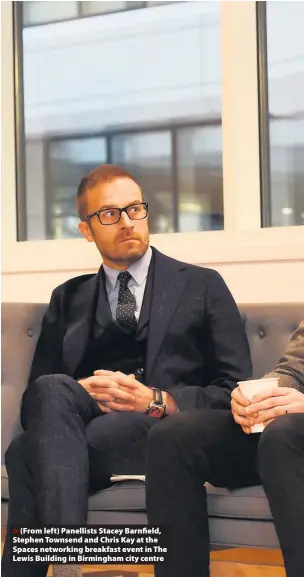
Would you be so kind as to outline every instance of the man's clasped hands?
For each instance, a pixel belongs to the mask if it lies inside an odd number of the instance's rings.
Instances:
[[[144,413],[147,407],[153,398],[152,390],[141,383],[136,379],[134,374],[127,375],[118,371],[96,370],[92,376],[78,381],[96,401],[103,413],[109,413],[117,411],[128,411]]]

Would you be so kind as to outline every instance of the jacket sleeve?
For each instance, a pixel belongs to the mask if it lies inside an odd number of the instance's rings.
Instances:
[[[190,386],[184,383],[180,383],[168,390],[175,401],[180,410],[184,410],[204,408],[230,409],[231,392],[237,385],[238,381],[250,379],[252,372],[252,367],[250,351],[243,321],[233,298],[227,286],[221,276],[215,271],[209,271],[209,277],[205,299],[205,305],[207,324],[207,334],[204,345],[207,362],[207,383],[200,386]]]
[[[279,378],[279,386],[296,388],[297,389],[304,393],[304,321],[302,321],[297,329],[293,334],[288,344],[285,352],[278,362],[278,364],[274,370],[264,376],[264,378],[277,377]]]
[[[60,328],[60,309],[56,289],[52,294],[48,308],[44,316],[40,334],[36,347],[31,367],[28,383],[28,387],[42,375],[61,373],[62,371],[62,342],[63,344],[62,331]]]

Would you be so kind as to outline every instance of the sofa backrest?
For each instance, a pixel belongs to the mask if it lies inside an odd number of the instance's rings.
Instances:
[[[17,433],[21,431],[20,418],[20,408],[21,398],[26,386],[32,360],[38,338],[40,333],[42,317],[47,307],[47,304],[13,303],[2,303],[2,316],[1,331],[2,335],[1,394],[2,419],[1,428],[2,432],[1,439],[1,446],[2,464],[4,461],[4,454],[11,440]]]
[[[245,314],[245,327],[250,347],[253,367],[253,378],[260,378],[266,373],[274,368],[285,349],[293,333],[304,318],[304,303],[285,303],[281,304],[246,304],[239,305],[240,312]]]
[[[20,404],[22,394],[26,386],[32,359],[41,327],[42,318],[47,306],[46,304],[2,303],[2,310],[2,448],[2,463],[4,453],[12,438],[21,431],[20,420]],[[291,335],[304,317],[304,303],[300,304],[256,305],[240,305],[239,309],[245,316],[245,324],[252,355],[254,377],[259,378],[276,365],[289,340]]]

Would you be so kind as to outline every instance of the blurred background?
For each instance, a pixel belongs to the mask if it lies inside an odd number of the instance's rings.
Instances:
[[[18,79],[17,102],[20,114],[18,160],[19,205],[18,240],[57,239],[78,236],[74,196],[78,183],[85,172],[104,162],[112,162],[126,167],[140,182],[151,208],[150,225],[152,233],[168,233],[224,229],[225,219],[223,200],[222,141],[222,77],[220,23],[220,2],[121,2],[91,1],[30,2],[15,2],[15,32],[17,39]],[[259,68],[261,141],[263,179],[262,224],[268,226],[304,225],[304,2],[259,2],[258,48],[263,66]]]

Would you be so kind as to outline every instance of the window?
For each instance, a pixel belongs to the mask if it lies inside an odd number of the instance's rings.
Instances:
[[[149,225],[152,232],[160,233],[174,232],[175,228],[174,223],[174,193],[172,177],[172,151],[170,130],[157,131],[143,133],[119,135],[114,137],[111,141],[111,149],[112,159],[114,163],[127,168],[138,180],[141,184],[144,192],[144,198],[149,204]]]
[[[101,1],[95,0],[97,1],[92,1],[88,0],[81,3],[82,5],[82,11],[84,15],[89,15],[98,14],[109,13],[117,11],[122,11],[127,9],[127,2],[123,1]]]
[[[167,4],[171,4],[171,2],[165,2],[159,1],[155,0],[157,1],[148,1],[146,2],[147,6],[157,6]]]
[[[23,22],[24,26],[47,23],[50,22],[70,19],[78,16],[78,2],[70,1],[49,1],[45,2],[37,1],[22,1],[23,15]]]
[[[42,1],[34,1],[22,0],[23,22],[23,26],[31,26],[39,24],[47,24],[52,23],[95,15],[103,15],[117,12],[150,7],[151,6],[160,6],[175,3],[173,2],[165,2],[157,1],[151,2],[135,0],[119,1],[112,0],[108,1],[104,0],[98,1],[99,0],[69,1],[53,1],[47,0],[47,6],[43,6]]]
[[[85,139],[72,139],[64,141],[58,141],[50,142],[48,154],[49,163],[48,168],[48,177],[46,185],[50,187],[46,196],[52,201],[47,211],[48,235],[51,238],[61,238],[78,236],[77,227],[79,220],[76,210],[75,201],[75,194],[81,179],[85,173],[91,170],[97,165],[106,162],[106,143],[104,138],[87,138]]]
[[[267,55],[267,71],[261,70],[262,80],[262,99],[266,110],[261,110],[264,156],[262,153],[263,187],[263,218],[264,226],[287,226],[304,224],[304,61],[304,38],[303,34],[304,4],[300,2],[259,2],[260,49]]]
[[[106,161],[122,165],[138,179],[149,205],[150,229],[152,233],[184,232],[222,229],[224,225],[223,206],[221,108],[221,76],[219,2],[161,2],[158,10],[151,6],[152,18],[147,18],[147,10],[112,11],[111,18],[93,16],[40,26],[23,27],[23,55],[16,86],[23,80],[25,144],[18,147],[19,200],[19,240],[72,238],[78,236],[75,197],[78,184],[85,172]],[[39,20],[45,22],[50,15],[50,5],[66,3],[39,3]],[[120,10],[121,2],[87,2],[87,11],[110,4]]]
[[[177,163],[179,195],[178,203],[179,228],[181,232],[223,229],[222,163],[221,154],[221,127],[218,125],[206,127],[197,127],[185,128],[177,132]]]

